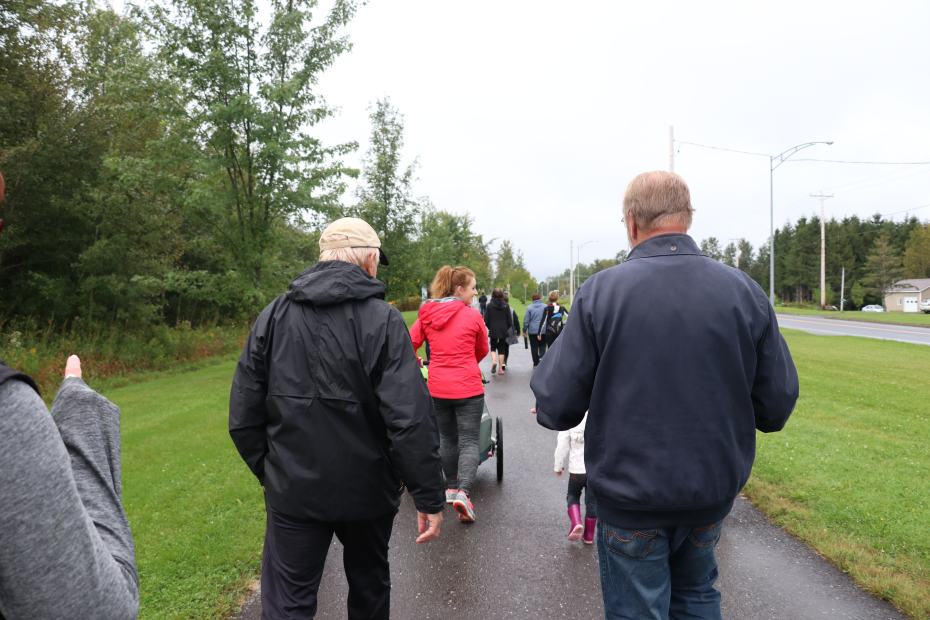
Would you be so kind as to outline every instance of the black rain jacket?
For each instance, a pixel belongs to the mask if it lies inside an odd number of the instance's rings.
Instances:
[[[724,518],[749,476],[755,456],[756,432],[781,431],[799,398],[798,376],[785,340],[780,334],[774,310],[761,287],[745,273],[705,256],[687,234],[662,234],[634,246],[626,262],[591,276],[580,288],[572,306],[572,316],[533,374],[530,385],[537,398],[537,422],[553,430],[567,430],[579,424],[589,408],[585,434],[585,462],[589,490],[596,497],[598,518],[621,529],[708,525]]]
[[[489,337],[493,339],[506,339],[510,334],[510,330],[513,326],[513,314],[512,310],[506,302],[501,298],[492,298],[489,303],[484,316],[485,325],[488,329]]]
[[[407,487],[418,511],[430,514],[442,511],[445,501],[439,453],[439,433],[432,401],[412,350],[412,343],[401,313],[383,300],[385,285],[355,265],[341,261],[323,261],[304,271],[290,284],[290,290],[273,301],[257,318],[238,363],[230,396],[229,427],[231,437],[244,461],[265,488],[267,501],[275,510],[290,516],[327,522],[367,520],[397,511],[403,484]]]

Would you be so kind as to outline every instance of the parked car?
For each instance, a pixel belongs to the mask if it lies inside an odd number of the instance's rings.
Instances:
[[[866,305],[860,310],[863,312],[884,312],[884,308],[880,305]]]

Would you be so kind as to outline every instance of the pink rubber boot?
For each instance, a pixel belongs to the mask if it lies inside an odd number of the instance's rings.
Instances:
[[[586,544],[593,544],[595,535],[595,531],[597,520],[596,518],[584,518],[584,525],[583,542]]]
[[[572,541],[576,541],[581,538],[584,527],[582,523],[580,508],[580,504],[575,504],[568,507],[568,514],[571,520],[572,528],[568,536],[568,540]]]

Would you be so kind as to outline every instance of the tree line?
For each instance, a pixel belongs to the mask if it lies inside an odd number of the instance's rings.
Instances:
[[[470,215],[449,213],[414,193],[418,160],[403,161],[404,118],[387,97],[370,104],[371,135],[359,170],[346,165],[345,158],[360,148],[357,143],[325,144],[313,135],[314,127],[336,112],[317,87],[319,77],[353,46],[343,32],[360,6],[352,0],[337,0],[320,16],[316,0],[271,0],[266,25],[259,22],[257,0],[167,0],[145,7],[131,6],[123,15],[88,2],[8,0],[0,5],[0,165],[8,195],[0,207],[0,323],[19,316],[58,323],[75,320],[130,326],[215,321],[223,317],[253,317],[301,271],[317,261],[319,231],[338,216],[366,218],[378,232],[392,265],[378,270],[392,300],[417,296],[442,264],[469,266],[484,286],[529,278],[520,253],[506,240],[493,252],[494,241],[477,234]],[[347,191],[352,179],[359,180],[353,194]]]
[[[868,304],[884,304],[884,292],[901,279],[930,277],[930,227],[913,216],[907,216],[899,223],[877,214],[866,220],[853,215],[839,220],[832,218],[825,222],[825,246],[826,296],[827,304],[839,306],[842,285],[846,307],[858,308]],[[775,294],[781,303],[820,303],[820,287],[821,221],[818,216],[802,216],[794,223],[788,222],[775,232]],[[719,239],[711,237],[701,241],[701,250],[709,256],[746,272],[768,293],[770,277],[769,247],[766,243],[756,251],[748,241],[731,242],[722,248]]]

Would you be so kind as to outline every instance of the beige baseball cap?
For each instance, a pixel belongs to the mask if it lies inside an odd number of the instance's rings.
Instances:
[[[332,222],[323,232],[321,236],[320,247],[321,252],[325,250],[348,247],[370,247],[379,249],[379,264],[389,266],[388,258],[381,248],[381,242],[376,232],[367,222],[359,218],[347,217]],[[346,238],[324,243],[322,239],[336,234],[345,236]]]

